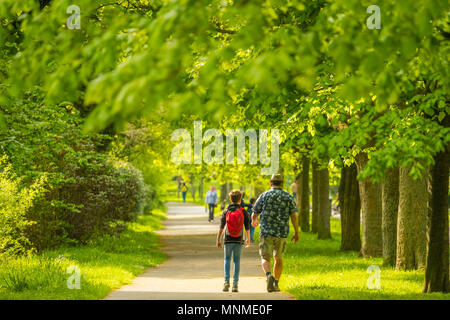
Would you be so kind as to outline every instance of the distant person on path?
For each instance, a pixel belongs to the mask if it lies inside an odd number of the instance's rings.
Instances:
[[[255,203],[256,199],[251,197],[249,205],[247,205],[247,209],[249,216],[250,220],[251,219],[253,211],[253,207]],[[255,228],[251,223],[250,228],[250,242],[253,243],[254,243],[254,236]]]
[[[278,284],[282,273],[283,266],[282,258],[287,246],[287,238],[289,234],[289,217],[294,227],[294,235],[292,239],[294,244],[298,242],[299,236],[298,230],[297,207],[292,196],[287,192],[282,190],[284,180],[282,174],[273,174],[270,182],[271,188],[260,195],[252,209],[253,210],[252,219],[252,225],[257,228],[258,222],[258,217],[260,214],[260,237],[259,252],[261,257],[263,270],[266,274],[267,288],[268,292],[276,292],[280,291]],[[274,276],[271,272],[271,261],[272,255],[274,258]]]
[[[218,197],[215,186],[211,186],[210,190],[206,193],[205,202],[208,206],[209,214],[209,218],[208,220],[209,222],[214,221],[214,209],[217,205],[218,201]]]
[[[248,207],[248,204],[245,203],[245,192],[242,192],[241,206],[245,208]]]
[[[241,206],[245,208],[246,208],[247,212],[250,207],[250,204],[249,203],[245,203],[245,192],[242,192],[242,197]],[[251,219],[251,216],[250,217]]]
[[[292,186],[290,186],[292,193],[293,197],[295,202],[297,202],[297,185],[295,181],[290,185]]]
[[[181,190],[183,202],[184,204],[186,201],[186,195],[188,190],[186,184],[187,183],[183,183],[182,188],[181,186]]]
[[[177,199],[179,199],[180,192],[181,190],[182,180],[183,179],[179,176],[176,177],[177,185]]]
[[[225,228],[224,255],[224,276],[225,280],[223,290],[224,292],[228,292],[230,287],[230,280],[231,258],[233,257],[234,270],[233,271],[233,283],[232,292],[238,292],[238,286],[240,267],[240,259],[243,243],[244,245],[244,226],[245,228],[247,237],[245,243],[247,249],[250,245],[250,219],[248,213],[240,204],[242,195],[239,190],[232,190],[229,194],[231,204],[223,211],[221,221],[219,232],[217,238],[217,247],[222,248],[221,238]]]

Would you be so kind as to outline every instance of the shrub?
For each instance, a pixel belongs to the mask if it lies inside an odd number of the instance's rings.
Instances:
[[[134,221],[138,214],[142,214],[145,206],[144,191],[145,187],[140,171],[131,166],[114,167],[110,162],[97,166],[92,164],[76,172],[67,182],[56,188],[40,201],[39,205],[32,208],[28,214],[37,223],[29,228],[33,242],[39,249],[50,247],[63,243],[86,243],[91,239],[104,234],[111,234],[116,235],[124,230],[126,221]]]
[[[27,210],[33,205],[33,200],[38,194],[43,192],[43,188],[44,178],[39,179],[29,187],[24,187],[20,188],[21,181],[11,170],[11,165],[7,163],[7,158],[4,156],[0,158],[0,252],[5,252],[11,254],[21,254],[27,252],[32,246],[30,241],[25,232],[28,227],[34,223],[28,219],[26,215]]]
[[[7,247],[11,249],[26,244],[39,250],[64,244],[85,243],[89,240],[105,233],[115,235],[124,230],[125,222],[133,220],[145,210],[145,185],[140,171],[125,163],[118,165],[118,161],[112,161],[105,142],[113,139],[112,135],[98,134],[86,134],[81,131],[83,121],[79,111],[70,105],[59,106],[43,104],[39,91],[30,93],[23,101],[19,100],[6,111],[5,118],[7,123],[6,130],[0,131],[0,150],[9,156],[12,169],[16,175],[21,177],[21,184],[32,187],[23,190],[24,194],[16,197],[22,199],[20,211],[12,209],[13,200],[9,208],[4,207],[4,219],[9,219],[7,223],[1,223],[12,229],[5,232],[8,242]],[[45,186],[46,194],[35,194],[32,204],[25,195],[34,190],[33,182],[42,175],[46,177]]]

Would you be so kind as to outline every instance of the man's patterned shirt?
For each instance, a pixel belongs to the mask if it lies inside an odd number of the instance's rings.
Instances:
[[[253,208],[253,212],[257,214],[261,214],[260,221],[260,237],[266,238],[270,237],[287,238],[289,233],[289,219],[291,214],[296,213],[298,209],[292,196],[288,192],[284,191],[281,188],[273,187],[271,189],[261,194],[257,200]]]

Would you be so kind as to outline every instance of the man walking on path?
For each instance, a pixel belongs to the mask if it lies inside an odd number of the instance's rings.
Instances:
[[[218,202],[218,198],[216,190],[217,189],[213,186],[211,186],[210,191],[207,192],[205,199],[205,204],[209,205],[208,206],[209,213],[209,217],[208,221],[210,222],[214,220],[214,209],[216,206]]]
[[[288,192],[282,190],[284,180],[282,174],[274,174],[270,180],[271,188],[260,195],[253,208],[252,224],[255,228],[258,224],[258,216],[261,215],[260,222],[260,238],[259,251],[262,261],[262,268],[266,274],[267,282],[267,292],[276,292],[280,291],[278,283],[282,273],[283,264],[282,258],[287,246],[287,238],[289,234],[289,218],[291,219],[295,233],[292,239],[295,245],[299,240],[297,212],[298,210],[293,198]],[[271,272],[271,261],[272,255],[274,258],[274,276]]]

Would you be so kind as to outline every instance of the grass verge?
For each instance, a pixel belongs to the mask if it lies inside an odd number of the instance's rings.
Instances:
[[[60,300],[71,299],[102,299],[111,291],[131,282],[135,276],[145,271],[146,268],[160,264],[167,258],[160,249],[159,236],[152,231],[162,228],[161,222],[165,217],[163,210],[154,210],[152,215],[139,216],[136,222],[129,224],[127,230],[118,237],[107,236],[92,242],[85,246],[63,247],[46,251],[41,254],[24,257],[0,257],[0,299],[56,299]],[[67,283],[75,284],[75,272],[78,267],[80,272],[80,289],[69,289]]]
[[[427,294],[421,293],[424,281],[424,271],[397,271],[393,268],[382,266],[382,258],[360,258],[356,252],[340,252],[340,219],[332,218],[331,223],[332,239],[326,240],[317,240],[317,234],[301,233],[299,242],[295,245],[290,242],[291,234],[289,238],[290,243],[284,257],[283,263],[284,267],[283,276],[280,282],[281,289],[294,295],[296,299],[425,299],[450,299],[450,294],[443,294],[439,293]],[[367,269],[371,264],[380,267],[380,279],[381,289],[368,289],[367,284],[368,279],[373,273],[368,273]]]

